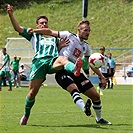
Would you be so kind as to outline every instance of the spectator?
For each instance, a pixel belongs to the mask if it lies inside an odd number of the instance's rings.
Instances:
[[[109,76],[111,79],[111,88],[109,85],[108,90],[109,88],[113,89],[113,77],[115,73],[115,71],[116,65],[115,60],[112,56],[112,53],[109,53],[108,58],[109,56],[109,61],[111,72],[109,75]],[[110,81],[109,80],[109,82],[110,82]]]
[[[26,68],[25,69],[23,62],[20,66],[19,72],[20,74],[20,78],[23,82],[24,81],[27,79],[27,75]]]
[[[19,63],[21,59],[21,57],[18,57],[15,55],[13,60],[11,62],[11,68],[13,72],[14,78],[14,84],[15,88],[21,87],[20,86],[20,80],[19,67]]]

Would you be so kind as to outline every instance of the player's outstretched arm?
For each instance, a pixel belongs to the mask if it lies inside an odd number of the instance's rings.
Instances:
[[[11,22],[15,30],[20,33],[23,33],[24,30],[23,27],[20,26],[16,20],[13,14],[13,10],[14,12],[13,6],[9,5],[7,7],[7,11]]]
[[[55,31],[48,28],[44,28],[40,29],[33,29],[32,33],[33,32],[35,32],[41,34],[48,35],[56,37],[58,37],[58,31]]]

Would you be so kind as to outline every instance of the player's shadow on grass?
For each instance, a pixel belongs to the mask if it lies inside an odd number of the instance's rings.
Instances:
[[[107,129],[107,127],[106,127],[102,125],[102,126],[99,124],[84,124],[80,125],[31,125],[31,126],[44,127],[74,127],[72,128],[81,127],[90,128],[88,127],[93,128]],[[107,126],[107,125],[106,124],[106,126]]]

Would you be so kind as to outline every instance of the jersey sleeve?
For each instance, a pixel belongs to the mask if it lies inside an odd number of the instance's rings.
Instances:
[[[4,61],[5,62],[11,61],[10,60],[10,59],[9,55],[7,55]]]
[[[19,33],[19,35],[23,36],[25,38],[29,41],[30,41],[33,35],[33,33],[29,34],[27,32],[27,28],[24,27],[24,32],[23,33]]]
[[[89,56],[93,53],[92,52],[91,48],[89,44],[87,44],[86,47],[86,53],[85,51],[84,56]]]
[[[11,64],[12,66],[13,61],[12,59]]]
[[[70,35],[71,33],[68,31],[59,31],[59,38],[63,38]]]

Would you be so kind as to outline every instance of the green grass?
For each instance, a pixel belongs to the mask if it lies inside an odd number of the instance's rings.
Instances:
[[[113,125],[109,126],[95,124],[95,115],[93,110],[93,117],[86,117],[85,115],[73,102],[70,95],[59,87],[41,87],[40,91],[36,98],[36,102],[33,108],[27,126],[20,126],[19,123],[20,119],[23,114],[25,99],[25,95],[26,97],[28,91],[28,87],[23,87],[20,89],[13,89],[13,92],[7,92],[8,87],[3,87],[3,91],[0,94],[0,133],[57,133],[97,133],[95,132],[102,133],[130,133],[133,131],[132,102],[132,86],[119,85],[114,88],[115,89],[105,90],[103,96],[101,96],[103,108],[103,117],[111,121]],[[86,102],[87,97],[81,95]]]
[[[105,46],[109,48],[132,48],[133,44],[132,33],[132,19],[133,15],[132,11],[133,1],[129,2],[126,2],[129,0],[89,0],[88,16],[86,19],[90,20],[91,26],[91,34],[88,41],[87,42],[92,46],[90,47],[95,47],[99,48],[101,46]],[[24,6],[20,4],[20,7],[15,7],[15,11],[14,14],[19,23],[23,26],[36,28],[35,27],[35,20],[38,15],[40,15],[45,14],[49,19],[49,27],[56,30],[68,30],[74,33],[76,33],[77,28],[77,24],[81,19],[82,21],[82,0],[55,0],[47,1],[47,2],[42,0],[39,5],[35,2],[30,3],[28,6]],[[5,46],[7,37],[19,37],[19,36],[13,29],[6,11],[4,12],[0,12],[0,46],[1,47]],[[127,50],[123,51],[113,51],[113,56],[117,56],[121,54]]]

